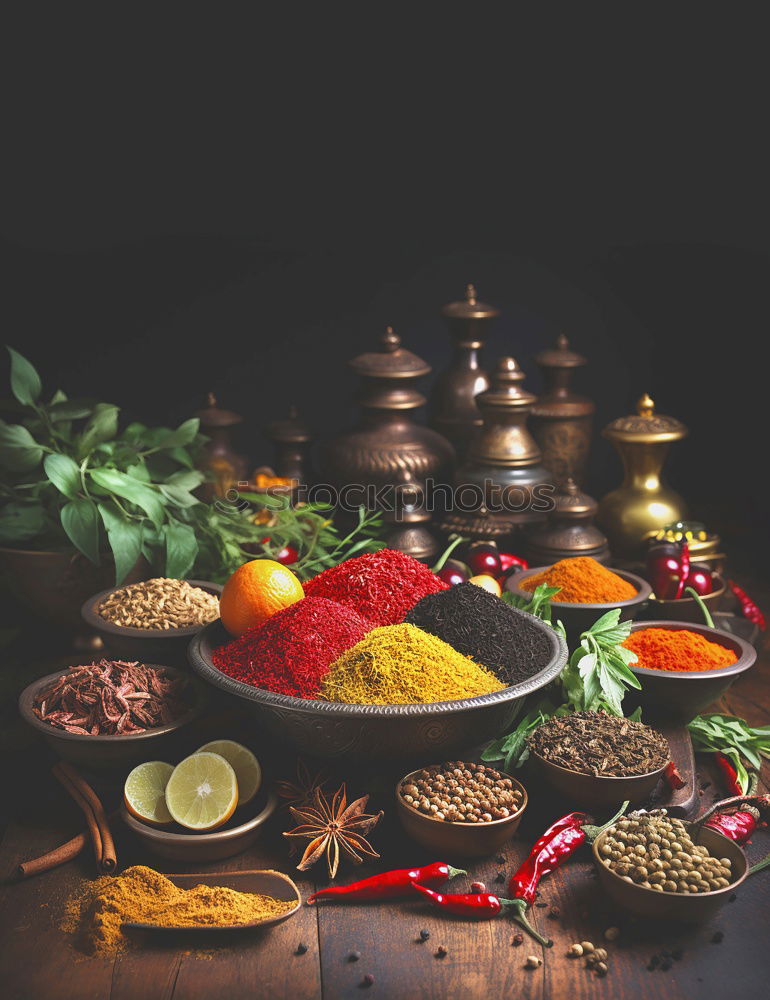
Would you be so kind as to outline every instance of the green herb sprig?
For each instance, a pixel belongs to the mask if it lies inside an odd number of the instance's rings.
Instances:
[[[689,723],[688,728],[691,735],[694,749],[699,752],[720,753],[729,759],[735,768],[737,780],[744,793],[747,794],[750,778],[744,763],[744,759],[759,771],[763,757],[770,759],[770,726],[752,727],[744,720],[735,716],[715,713],[697,716]]]
[[[551,587],[546,584],[540,584],[535,588],[529,600],[506,590],[502,595],[502,599],[511,606],[529,613],[539,618],[548,624],[560,635],[566,640],[566,631],[560,619],[554,624],[552,620],[552,599],[559,593],[561,588]]]

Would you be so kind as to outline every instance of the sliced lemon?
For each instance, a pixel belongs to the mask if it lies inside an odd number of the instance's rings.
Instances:
[[[253,799],[260,787],[262,778],[261,766],[252,751],[243,745],[234,741],[224,739],[210,742],[200,748],[199,753],[208,751],[220,755],[231,765],[235,772],[238,786],[238,807],[242,806]]]
[[[199,752],[185,759],[174,769],[166,787],[165,796],[169,812],[176,822],[190,829],[201,831],[212,830],[222,825],[232,816],[238,801],[238,786],[234,769],[222,756],[209,752]]]
[[[174,769],[172,765],[159,761],[150,761],[138,765],[129,773],[124,786],[124,802],[127,810],[135,817],[153,825],[163,826],[173,823],[173,818],[167,807],[165,797],[165,789]]]

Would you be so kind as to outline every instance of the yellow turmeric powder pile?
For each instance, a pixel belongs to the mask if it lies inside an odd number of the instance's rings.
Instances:
[[[350,704],[424,704],[470,698],[500,690],[504,687],[493,673],[455,650],[447,643],[411,624],[398,624],[376,628],[334,661],[321,684],[319,699]]]
[[[558,602],[582,604],[611,604],[629,600],[636,596],[637,591],[634,586],[590,557],[577,557],[559,561],[546,570],[521,581],[520,586],[522,590],[533,591],[541,584],[560,588],[560,592],[553,597],[554,601]]]
[[[242,925],[288,912],[295,905],[290,901],[281,901],[268,896],[237,892],[227,887],[199,885],[189,890],[180,889],[163,875],[144,865],[127,868],[121,875],[101,877],[89,885],[84,893],[70,901],[63,926],[64,930],[80,930],[80,945],[89,953],[108,954],[124,950],[130,942],[121,929],[123,923],[143,923],[161,926],[208,927]]]

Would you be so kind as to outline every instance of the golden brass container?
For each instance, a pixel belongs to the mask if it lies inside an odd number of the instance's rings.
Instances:
[[[623,559],[641,559],[650,534],[673,522],[687,519],[687,508],[684,500],[666,484],[661,474],[670,444],[685,437],[689,430],[676,418],[656,414],[654,401],[646,393],[637,403],[637,413],[613,421],[601,433],[613,442],[623,461],[624,477],[622,484],[603,498],[599,506],[597,522],[608,537],[613,555]]]
[[[603,564],[610,564],[610,551],[607,539],[593,522],[598,508],[597,501],[581,491],[573,479],[568,479],[564,485],[559,487],[553,498],[554,506],[545,525],[536,525],[527,530],[526,554],[531,566],[550,565],[565,558],[590,557]]]
[[[459,461],[463,460],[475,431],[483,424],[476,402],[476,397],[490,386],[487,372],[481,367],[480,354],[492,320],[499,315],[499,309],[477,300],[475,286],[469,283],[464,300],[447,304],[441,310],[454,344],[454,354],[449,366],[438,376],[431,394],[430,407],[430,424],[454,445]]]

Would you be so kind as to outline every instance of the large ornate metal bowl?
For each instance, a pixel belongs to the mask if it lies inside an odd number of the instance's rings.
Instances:
[[[219,621],[207,626],[194,636],[188,648],[189,661],[195,672],[205,681],[238,700],[240,707],[253,714],[266,738],[280,740],[309,755],[330,758],[353,756],[360,760],[387,760],[411,758],[440,759],[455,750],[472,747],[495,737],[509,726],[523,698],[545,686],[562,671],[568,655],[565,642],[548,626],[538,619],[523,612],[514,612],[528,619],[547,636],[550,652],[531,677],[509,688],[476,698],[440,703],[412,705],[351,705],[293,698],[250,686],[221,673],[212,663],[212,652],[230,638]]]

